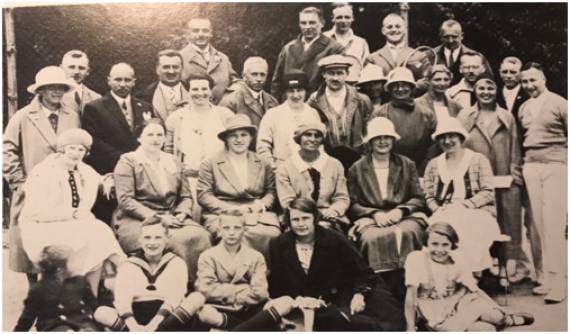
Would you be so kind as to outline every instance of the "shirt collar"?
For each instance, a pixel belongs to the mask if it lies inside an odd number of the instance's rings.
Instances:
[[[391,49],[402,49],[404,46],[404,41],[403,41],[398,44],[393,44],[389,42],[387,42],[387,44],[390,50]]]
[[[304,35],[301,39],[302,43],[308,47],[309,47],[321,36],[316,36],[314,39],[309,42],[307,42],[305,37]]]
[[[59,116],[59,112],[60,108],[58,105],[58,108],[54,111],[52,111],[47,108],[45,108],[41,102],[39,104],[40,108],[46,115],[46,117],[48,117],[52,114],[55,114]]]
[[[78,93],[82,93],[84,89],[84,85],[81,83],[82,84],[77,84],[76,82],[76,86],[75,91],[80,92]]]
[[[111,90],[111,94],[116,101],[118,102],[119,106],[122,106],[122,103],[125,102],[126,102],[127,106],[129,106],[131,101],[131,97],[130,94],[125,98],[124,99],[118,96],[112,91]]]
[[[168,92],[172,89],[174,89],[175,92],[181,92],[181,83],[176,84],[176,85],[171,87],[166,85],[161,82],[159,82],[159,86],[162,91],[164,92]]]
[[[252,95],[254,99],[258,99],[261,94],[261,96],[262,98],[261,91],[257,92],[253,90],[248,86],[247,85],[246,83],[245,86],[248,89]]]
[[[513,95],[517,94],[520,88],[520,84],[516,84],[518,85],[513,88],[514,89],[508,89],[505,85],[503,88],[503,95]]]
[[[191,43],[190,45],[199,53],[202,54],[209,54],[210,52],[210,47],[209,43],[208,45],[204,50],[195,45]]]
[[[337,99],[346,100],[347,90],[346,86],[343,86],[340,92],[335,97],[335,93],[334,93],[330,90],[328,86],[325,89],[325,95],[327,98],[328,99]]]
[[[319,172],[323,172],[329,156],[323,152],[319,152],[319,156],[312,166],[311,166],[301,158],[298,152],[297,152],[291,156],[292,161],[297,170],[301,173],[311,168],[318,170]]]
[[[158,166],[159,170],[163,169],[171,173],[177,173],[176,165],[170,155],[161,151]],[[137,162],[141,164],[146,165],[152,166],[150,159],[147,156],[141,146],[135,150],[133,154]]]
[[[336,27],[332,27],[334,28],[329,31],[329,36],[332,38],[336,39],[337,34],[336,29]],[[350,27],[346,35],[343,36],[343,38],[350,39],[354,36],[353,31]]]

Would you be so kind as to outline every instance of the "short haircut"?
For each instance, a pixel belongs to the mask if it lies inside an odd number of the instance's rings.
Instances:
[[[462,29],[461,25],[458,21],[450,19],[443,22],[441,27],[440,28],[440,34],[443,34],[443,29],[446,28],[452,28],[456,26],[458,26],[461,31]]]
[[[205,80],[208,81],[210,90],[211,88],[212,90],[215,84],[215,83],[212,77],[205,73],[194,73],[190,74],[187,81],[190,88],[191,86],[191,81],[201,80]]]
[[[208,18],[204,18],[198,17],[199,18],[194,18],[188,21],[187,26],[188,28],[192,22],[195,21],[207,21],[210,26],[210,30],[212,26],[212,25],[210,20]]]
[[[463,58],[467,56],[470,57],[478,57],[480,59],[482,66],[484,63],[483,58],[482,54],[481,54],[477,52],[467,52],[463,54],[460,59],[460,64],[462,64],[462,62]]]
[[[64,55],[62,58],[62,63],[65,58],[72,58],[76,59],[85,58],[89,64],[89,59],[88,55],[84,52],[80,50],[71,50],[64,54]]]
[[[221,225],[222,217],[232,218],[230,219],[238,220],[244,225],[246,224],[245,217],[241,211],[236,209],[229,209],[225,210],[222,210],[219,216],[220,225]]]
[[[451,249],[454,250],[458,248],[457,243],[458,245],[459,239],[457,233],[453,227],[449,224],[444,222],[438,222],[428,227],[424,234],[423,239],[423,245],[427,247],[430,233],[436,233],[446,237],[451,243]]]
[[[384,26],[384,24],[385,20],[391,17],[399,18],[400,19],[405,22],[404,17],[399,14],[395,13],[391,13],[389,14],[384,18],[382,22],[382,26]]]
[[[509,56],[509,57],[504,58],[502,62],[501,61],[501,66],[506,63],[513,64],[513,65],[517,65],[520,68],[518,69],[522,68],[522,64],[523,65],[520,59],[518,58],[513,56]]]
[[[135,78],[136,77],[134,69],[131,65],[125,62],[121,62],[113,65],[112,66],[109,72],[109,76],[110,76],[112,71],[117,67],[122,66],[120,67],[125,66],[131,69],[133,73],[133,78]]]
[[[320,21],[324,21],[323,11],[320,9],[316,7],[307,7],[305,8],[298,13],[301,14],[316,14],[318,17]]]
[[[160,58],[163,57],[176,57],[180,58],[182,64],[184,62],[182,56],[178,51],[171,49],[161,50],[157,55],[157,67],[160,63]]]
[[[521,72],[529,70],[534,68],[535,69],[543,73],[544,73],[544,71],[542,65],[536,62],[528,62],[524,64],[521,69]]]
[[[258,64],[262,64],[266,66],[268,70],[268,64],[266,60],[260,57],[250,57],[245,60],[243,67],[243,72],[246,72],[250,66]]]
[[[67,270],[67,265],[69,257],[72,255],[73,251],[69,246],[63,245],[50,245],[45,247],[42,251],[40,255],[40,260],[38,264],[41,274],[45,277],[49,277],[54,275],[59,269]]]
[[[143,228],[147,226],[151,226],[160,225],[165,229],[165,234],[168,235],[169,233],[169,227],[164,223],[163,219],[159,216],[155,215],[145,219],[142,223],[140,229],[141,232]]]
[[[331,6],[332,6],[333,10],[339,8],[344,7],[348,7],[352,9],[353,9],[353,6],[349,4],[351,3],[345,2],[333,2]]]
[[[164,122],[159,118],[150,118],[152,119],[145,120],[135,127],[134,132],[136,138],[140,138],[145,128],[152,124],[156,124],[161,126],[166,134],[166,128]]]
[[[293,200],[285,210],[284,217],[284,221],[286,226],[291,227],[291,220],[290,213],[291,209],[299,210],[299,211],[312,214],[314,218],[314,222],[315,226],[320,220],[320,214],[316,202],[311,199],[300,197]]]

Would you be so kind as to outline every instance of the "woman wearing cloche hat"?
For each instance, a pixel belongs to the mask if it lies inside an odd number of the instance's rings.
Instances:
[[[426,226],[427,217],[425,213],[426,207],[414,162],[407,158],[392,152],[393,144],[401,138],[395,130],[391,121],[383,117],[376,117],[368,125],[368,134],[364,140],[370,147],[371,152],[353,165],[349,171],[348,182],[352,205],[348,213],[355,223],[351,231],[350,236],[357,241],[361,251],[368,259],[370,266],[376,271],[387,271],[403,269],[407,255],[413,251],[421,249],[423,233]],[[396,235],[401,231],[401,240],[399,248]]]
[[[202,223],[214,237],[215,241],[221,240],[218,235],[219,215],[224,211],[240,210],[246,218],[247,228],[243,239],[246,244],[268,257],[269,242],[274,237],[280,234],[280,226],[277,216],[273,211],[276,199],[274,170],[269,161],[257,154],[248,150],[249,145],[256,135],[257,127],[252,124],[250,118],[246,115],[240,114],[229,118],[225,129],[218,134],[218,138],[225,142],[225,149],[203,162],[200,168],[197,190],[198,196],[198,202],[202,208]]]

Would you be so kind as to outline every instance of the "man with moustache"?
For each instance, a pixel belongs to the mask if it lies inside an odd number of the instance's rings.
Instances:
[[[243,82],[239,82],[232,86],[231,91],[222,100],[219,105],[227,108],[238,114],[246,114],[251,120],[253,125],[259,127],[262,117],[265,115],[266,111],[279,105],[278,101],[268,93],[263,90],[267,78],[268,70],[268,65],[265,59],[258,57],[250,57],[245,61],[242,74]],[[255,141],[252,141],[252,145],[251,149],[255,152]]]
[[[462,76],[460,65],[460,60],[465,53],[480,53],[463,45],[462,42],[464,36],[461,25],[456,20],[448,20],[442,23],[440,30],[440,37],[442,44],[433,49],[437,56],[437,63],[447,66],[453,74],[451,85],[456,85],[461,80]],[[491,68],[486,58],[482,54],[483,63],[487,72],[492,74]]]
[[[212,103],[218,104],[226,92],[226,89],[239,80],[238,74],[234,71],[232,64],[227,56],[213,47],[210,43],[213,31],[209,19],[197,18],[188,21],[188,34],[189,44],[179,51],[183,60],[182,81],[186,82],[191,74],[196,73],[208,74],[213,79],[215,84],[212,90]]]
[[[346,146],[358,151],[361,151],[362,140],[365,134],[366,123],[372,112],[372,104],[370,100],[366,95],[358,93],[356,88],[346,84],[346,80],[350,63],[345,56],[339,55],[333,55],[328,57],[321,59],[318,64],[321,70],[325,83],[320,86],[317,92],[313,93],[308,100],[308,104],[319,112],[320,118],[327,128],[327,134],[325,138],[325,148],[329,150],[339,146]]]
[[[353,10],[352,6],[347,3],[339,3],[333,10],[332,21],[334,25],[333,29],[329,30],[322,34],[338,42],[344,47],[344,51],[346,56],[356,60],[349,69],[349,73],[347,77],[347,82],[354,83],[358,82],[362,68],[366,59],[370,53],[368,44],[365,39],[355,35],[350,27],[354,21]]]
[[[67,79],[73,79],[76,84],[76,88],[65,93],[61,102],[65,106],[76,111],[80,117],[86,104],[101,97],[101,95],[88,88],[84,83],[85,80],[90,72],[89,59],[86,53],[79,50],[73,50],[68,52],[64,55],[60,66],[62,67],[66,75]]]
[[[182,62],[183,63],[182,57],[176,50],[164,50],[158,53],[156,71],[159,80],[153,83],[136,93],[134,96],[153,105],[157,118],[160,118],[164,123],[171,113],[187,104],[190,99],[188,91],[181,83]]]
[[[483,58],[482,54],[469,52],[462,55],[460,60],[461,64],[460,69],[462,76],[461,81],[448,89],[447,93],[449,97],[460,105],[463,109],[471,107],[476,102],[476,98],[473,90],[473,86],[479,74],[483,73],[485,69],[483,62]]]
[[[307,95],[317,90],[320,85],[323,81],[323,78],[319,72],[318,62],[323,58],[335,54],[342,54],[344,49],[342,45],[321,33],[324,25],[324,18],[321,10],[315,7],[309,7],[302,10],[299,14],[299,22],[301,33],[298,38],[286,44],[280,52],[275,71],[272,79],[271,94],[280,101],[285,101],[285,93],[282,87],[283,75],[294,70],[301,70],[306,74],[309,80]]]
[[[87,162],[101,175],[113,172],[118,161],[122,154],[133,151],[140,145],[134,133],[135,127],[141,124],[146,119],[154,118],[153,106],[148,103],[131,96],[131,92],[135,84],[135,74],[133,68],[128,63],[119,63],[112,66],[108,77],[108,81],[111,91],[101,98],[87,104],[84,109],[82,120],[82,127],[93,137],[93,142]],[[92,211],[98,219],[109,222],[113,211],[117,204],[116,199],[108,200],[100,195]]]

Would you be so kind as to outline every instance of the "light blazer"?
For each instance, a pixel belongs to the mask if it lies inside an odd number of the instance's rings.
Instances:
[[[419,182],[418,176],[414,162],[408,158],[398,154],[390,153],[389,174],[387,184],[387,194],[382,194],[379,187],[378,180],[375,173],[371,154],[363,157],[349,169],[348,180],[349,190],[352,205],[349,212],[354,220],[367,217],[371,217],[377,211],[387,212],[395,208],[402,209],[405,217],[412,215],[424,218],[425,216],[426,205]]]
[[[460,60],[462,55],[469,52],[476,53],[480,53],[461,44],[459,54],[455,62],[453,67],[449,69],[453,75],[451,83],[451,87],[452,86],[456,85],[463,77],[460,71]],[[433,49],[437,56],[437,64],[441,64],[448,67],[447,58],[445,57],[444,46],[440,45]],[[493,74],[491,67],[485,56],[481,54],[483,57],[483,61],[485,68],[488,73]]]
[[[2,145],[3,155],[2,169],[4,178],[8,181],[11,189],[15,189],[25,181],[29,172],[38,164],[44,160],[50,154],[57,152],[57,135],[53,129],[46,115],[40,108],[40,102],[38,97],[36,96],[29,105],[17,111],[8,123],[4,133]],[[68,129],[80,127],[79,115],[72,110],[62,105],[60,109],[58,123],[58,135]]]
[[[365,63],[371,63],[376,65],[382,67],[384,76],[387,76],[389,72],[397,67],[403,66],[404,63],[413,50],[410,46],[403,46],[398,55],[397,60],[393,58],[387,43],[385,46],[369,55]],[[407,62],[407,68],[411,70],[416,81],[423,78],[426,69],[429,65],[429,61],[424,53],[420,52],[416,52]]]
[[[85,105],[92,101],[93,101],[102,97],[100,94],[90,89],[84,84],[81,96],[81,104],[78,104],[75,99],[75,90],[71,90],[65,93],[62,99],[61,103],[67,107],[77,112],[77,113],[81,118]]]
[[[234,70],[232,64],[227,56],[223,53],[217,50],[211,45],[209,45],[210,51],[210,59],[207,64],[204,59],[194,48],[191,44],[189,44],[178,52],[182,55],[183,60],[182,81],[186,82],[192,73],[199,73],[208,74],[214,80],[215,84],[212,90],[212,103],[216,105],[219,103],[226,91],[226,89],[234,83],[240,80],[238,75]]]
[[[253,125],[259,127],[262,119],[268,110],[279,105],[278,101],[268,93],[262,90],[261,92],[263,101],[263,105],[261,105],[256,101],[244,82],[239,82],[232,86],[232,90],[227,94],[223,98],[219,104],[219,106],[225,107],[237,114],[246,114],[251,120]]]
[[[268,299],[269,295],[268,288],[266,263],[262,254],[242,243],[239,250],[232,259],[224,245],[221,243],[203,252],[200,256],[198,262],[198,277],[195,284],[196,290],[203,294],[208,302],[212,303],[234,305],[236,301],[245,305],[255,305]],[[238,293],[243,297],[239,300],[235,300]]]
[[[82,119],[82,126],[93,138],[93,142],[89,157],[87,161],[92,166],[101,174],[106,174],[113,171],[122,154],[133,151],[140,145],[128,124],[124,114],[114,97],[109,93],[102,98],[91,102],[85,106]],[[133,123],[135,127],[143,122],[144,116],[149,117],[154,117],[154,113],[152,105],[131,96],[131,109],[133,112]]]
[[[431,110],[435,113],[434,100],[429,91],[420,97],[414,99],[414,103],[420,107],[424,109]],[[449,112],[450,117],[456,117],[462,109],[462,106],[453,100],[444,95],[444,102]]]
[[[149,85],[143,89],[137,92],[134,96],[146,102],[151,104],[154,108],[155,112],[157,118],[160,118],[165,123],[168,117],[173,111],[168,112],[167,107],[165,103],[164,97],[159,87],[159,83],[158,81]],[[184,86],[185,85],[180,85],[181,89],[181,93],[182,101],[175,106],[177,110],[187,104],[190,100],[190,95],[188,91]]]

